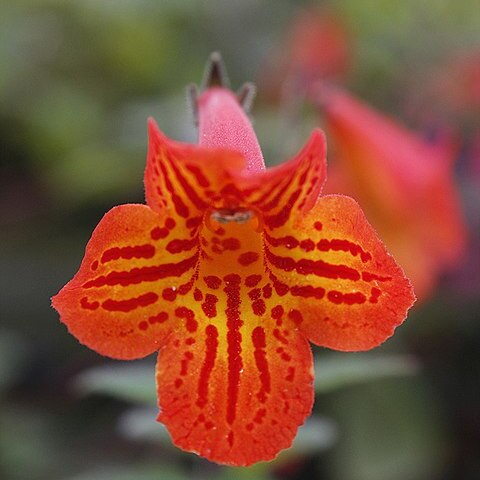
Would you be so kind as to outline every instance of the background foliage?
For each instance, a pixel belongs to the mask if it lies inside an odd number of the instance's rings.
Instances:
[[[80,2],[53,0],[1,0],[0,5],[0,242],[0,478],[15,480],[204,479],[271,478],[353,480],[467,480],[480,478],[480,266],[480,171],[471,146],[480,125],[479,109],[443,116],[454,123],[461,134],[463,149],[455,170],[472,236],[465,261],[442,279],[434,297],[415,308],[407,322],[388,343],[370,354],[338,354],[316,348],[316,402],[311,420],[302,429],[293,448],[272,463],[236,470],[214,465],[174,448],[162,425],[155,423],[154,358],[133,363],[111,362],[80,346],[61,325],[48,300],[75,272],[92,229],[104,213],[115,204],[143,201],[142,179],[146,149],[146,118],[153,115],[168,135],[183,140],[194,140],[195,134],[184,96],[184,85],[201,79],[204,62],[212,50],[222,50],[234,88],[246,80],[260,79],[299,7],[326,4],[283,0],[208,1],[86,0]],[[417,113],[426,105],[426,86],[433,76],[450,74],[441,67],[456,55],[480,47],[480,11],[476,0],[331,1],[350,32],[353,64],[346,81],[351,89],[372,104],[417,129],[426,126]],[[260,85],[254,113],[255,126],[269,164],[277,163],[299,147],[314,120],[308,109],[292,125],[279,104],[268,103],[269,92]]]

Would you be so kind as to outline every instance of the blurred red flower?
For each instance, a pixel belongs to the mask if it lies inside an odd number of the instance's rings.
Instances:
[[[300,93],[304,94],[312,84],[321,79],[338,80],[344,77],[350,65],[351,51],[351,41],[346,28],[340,17],[334,13],[327,10],[310,8],[298,12],[291,22],[283,43],[274,50],[268,57],[267,63],[264,67],[260,80],[262,91],[274,98],[279,98],[284,87],[294,95]]]
[[[330,168],[330,176],[325,188],[329,192],[341,192],[356,198],[365,210],[367,216],[411,279],[419,299],[426,298],[432,291],[441,272],[457,263],[465,248],[466,230],[456,190],[452,167],[456,152],[455,144],[449,135],[433,145],[428,144],[406,129],[344,91],[333,87],[319,87],[315,98],[324,113],[328,133],[334,149],[334,164]]]

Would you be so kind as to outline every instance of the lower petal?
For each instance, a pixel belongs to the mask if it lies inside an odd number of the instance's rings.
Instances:
[[[298,428],[310,413],[313,401],[312,382],[313,378],[311,350],[306,340],[293,325],[286,322],[281,326],[274,323],[254,326],[246,322],[239,332],[238,349],[232,349],[233,343],[225,330],[211,322],[198,331],[194,339],[185,339],[185,332],[174,332],[160,352],[157,368],[157,383],[160,411],[159,420],[165,424],[172,436],[174,444],[185,450],[196,453],[214,462],[236,466],[247,466],[259,461],[272,460],[281,450],[290,447]]]

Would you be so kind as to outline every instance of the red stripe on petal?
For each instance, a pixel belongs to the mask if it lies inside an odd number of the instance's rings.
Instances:
[[[106,263],[110,261],[121,259],[144,258],[152,258],[155,254],[155,246],[148,244],[133,246],[118,247],[114,247],[110,248],[103,252],[101,259],[101,263]]]
[[[167,244],[166,249],[169,253],[175,254],[191,250],[198,245],[198,237],[194,237],[190,239],[176,239],[172,240]]]
[[[169,177],[165,166],[163,162],[160,162],[160,166],[165,184],[167,189],[168,190],[173,204],[176,212],[180,217],[187,218],[189,215],[189,210],[188,208],[180,196],[176,193],[175,188],[172,183]]]
[[[190,201],[197,209],[201,211],[207,208],[208,205],[203,200],[192,186],[182,174],[177,166],[174,161],[170,157],[170,166],[174,172],[177,179],[182,188]]]
[[[240,318],[240,311],[239,309],[241,300],[240,293],[240,285],[241,279],[239,275],[235,274],[229,274],[223,278],[227,286],[223,289],[227,296],[227,302],[226,315],[227,319],[228,367],[227,406],[227,412],[226,416],[227,422],[231,424],[235,420],[237,403],[239,391],[240,373],[243,367],[243,362],[241,354],[242,350],[241,343],[242,338],[240,329],[243,324]]]
[[[154,303],[159,299],[158,295],[152,292],[151,292],[126,300],[117,300],[109,299],[105,300],[102,304],[102,308],[107,311],[124,312],[129,312],[136,309],[140,307],[145,307]]]
[[[267,401],[267,394],[270,393],[271,383],[270,375],[268,367],[268,363],[265,350],[266,346],[265,330],[261,327],[256,327],[252,332],[252,342],[255,348],[254,353],[255,362],[259,373],[261,388],[256,397],[262,402]]]
[[[162,265],[145,267],[138,268],[134,268],[128,271],[114,271],[86,282],[82,286],[85,288],[100,287],[108,285],[111,286],[120,285],[124,286],[146,282],[152,282],[161,279],[171,277],[179,277],[188,271],[194,268],[197,263],[199,255],[196,254],[191,257],[176,263],[167,263]]]
[[[343,251],[351,253],[352,256],[356,256],[359,255],[361,259],[364,263],[372,259],[372,255],[368,252],[364,251],[361,246],[353,242],[347,240],[337,239],[321,239],[316,245],[318,250],[323,251],[327,251],[331,250],[336,251]]]
[[[298,261],[290,257],[283,257],[275,255],[268,249],[265,249],[267,258],[271,265],[281,270],[288,272],[294,271],[302,275],[312,274],[319,277],[335,279],[347,279],[355,281],[360,280],[360,273],[355,269],[346,265],[338,264],[339,265],[333,264],[319,260],[300,259]]]
[[[208,325],[205,330],[206,335],[205,344],[205,356],[200,373],[198,384],[198,397],[196,403],[198,407],[202,408],[207,405],[208,397],[208,389],[210,376],[215,364],[218,346],[218,329],[213,325]]]

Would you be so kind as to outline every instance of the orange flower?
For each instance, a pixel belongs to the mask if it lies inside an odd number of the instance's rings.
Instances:
[[[368,350],[383,342],[403,320],[414,299],[411,286],[366,220],[358,205],[347,196],[318,196],[325,179],[325,141],[321,131],[315,131],[302,151],[291,161],[266,171],[254,132],[236,97],[224,87],[214,86],[203,92],[195,103],[199,128],[199,146],[171,141],[150,121],[150,135],[145,182],[147,205],[120,205],[107,213],[93,233],[78,273],[52,300],[70,332],[83,343],[103,355],[121,359],[141,358],[158,350],[157,382],[161,422],[165,423],[176,445],[216,462],[232,465],[247,465],[274,458],[279,451],[290,446],[298,428],[311,411],[313,400],[312,354],[308,342],[340,350]]]
[[[441,146],[427,144],[408,131],[345,92],[333,87],[321,87],[317,98],[325,115],[326,125],[334,146],[336,163],[326,187],[329,192],[340,192],[348,194],[359,200],[372,222],[413,283],[417,297],[423,299],[431,294],[441,272],[456,263],[463,252],[465,244],[465,227],[453,179],[452,168],[455,148],[447,141]]]

